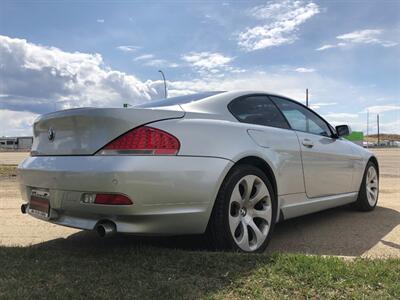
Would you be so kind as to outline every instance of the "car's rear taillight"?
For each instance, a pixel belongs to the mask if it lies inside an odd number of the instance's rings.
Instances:
[[[179,140],[175,137],[168,133],[159,129],[146,126],[142,126],[132,130],[124,134],[108,144],[99,151],[97,155],[175,155],[178,153],[180,146]]]

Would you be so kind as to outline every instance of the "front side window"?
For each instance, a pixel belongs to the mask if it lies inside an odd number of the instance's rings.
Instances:
[[[286,129],[290,128],[286,121],[280,112],[271,100],[266,96],[258,95],[253,96],[247,96],[236,99],[231,102],[228,107],[232,114],[241,122],[274,127],[282,128]]]
[[[324,136],[331,136],[331,132],[326,122],[318,116],[312,112],[301,105],[289,100],[278,97],[272,96],[270,97],[283,113],[290,125],[292,129],[300,131],[307,132]]]

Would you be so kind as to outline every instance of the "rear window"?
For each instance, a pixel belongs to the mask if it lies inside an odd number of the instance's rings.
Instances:
[[[222,91],[214,91],[210,92],[206,92],[187,95],[183,96],[179,96],[165,99],[156,100],[137,105],[133,106],[136,108],[151,108],[169,106],[185,104],[203,99],[212,96],[222,93],[224,92]]]

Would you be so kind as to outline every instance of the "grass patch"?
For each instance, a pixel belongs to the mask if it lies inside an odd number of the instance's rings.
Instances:
[[[15,165],[0,165],[0,177],[16,177],[17,175],[17,166]]]
[[[400,259],[377,260],[359,259],[348,261],[339,258],[298,255],[252,255],[229,253],[168,249],[138,242],[103,242],[94,240],[85,243],[61,239],[31,247],[0,247],[0,298],[20,299],[27,298],[91,298],[106,299],[110,298],[159,299],[188,299],[203,298],[207,299],[268,298],[400,298]]]

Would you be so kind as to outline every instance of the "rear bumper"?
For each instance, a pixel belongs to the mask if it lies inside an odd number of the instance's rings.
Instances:
[[[92,230],[99,221],[106,220],[114,221],[118,232],[144,234],[183,234],[202,233],[206,228],[217,193],[222,181],[232,165],[231,161],[225,159],[204,157],[162,156],[155,157],[147,156],[75,156],[45,157],[29,157],[19,165],[18,172],[23,200],[28,203],[32,189],[46,189],[50,194],[51,217],[48,221],[56,224],[83,229]],[[121,193],[126,195],[133,201],[133,205],[117,206],[90,204],[81,202],[82,193]]]

